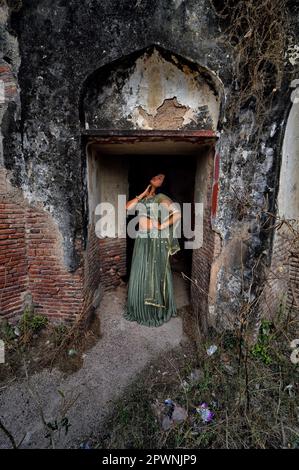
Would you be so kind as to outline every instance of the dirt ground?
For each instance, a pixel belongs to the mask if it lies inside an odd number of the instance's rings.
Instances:
[[[147,327],[121,318],[126,294],[126,286],[121,286],[112,292],[106,293],[97,313],[100,318],[102,336],[94,346],[82,355],[83,366],[71,375],[56,369],[51,370],[45,369],[30,376],[29,384],[26,379],[15,380],[6,386],[0,386],[0,413],[2,421],[17,443],[22,442],[19,448],[46,448],[51,446],[43,422],[50,423],[59,428],[54,434],[55,448],[79,447],[81,442],[92,434],[104,431],[101,427],[104,420],[113,405],[113,401],[119,397],[125,388],[134,378],[136,374],[145,368],[158,355],[190,340],[183,334],[182,319],[180,315],[159,327]],[[177,307],[182,307],[187,301],[183,286],[175,279]],[[11,443],[5,434],[0,431],[0,448],[11,447]],[[66,435],[61,419],[65,414],[68,418],[69,429]]]

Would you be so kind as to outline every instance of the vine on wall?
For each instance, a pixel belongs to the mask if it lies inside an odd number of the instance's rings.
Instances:
[[[256,126],[261,127],[268,112],[274,93],[280,89],[285,68],[284,63],[285,53],[287,49],[290,20],[287,8],[287,0],[236,0],[210,0],[212,8],[219,19],[219,25],[221,29],[221,33],[217,40],[227,43],[232,48],[234,56],[234,84],[231,98],[226,107],[226,122],[224,127],[228,129],[235,125],[241,109],[247,106],[254,106]]]

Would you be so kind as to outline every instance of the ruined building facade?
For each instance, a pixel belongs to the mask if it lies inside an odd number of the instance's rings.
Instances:
[[[275,91],[261,133],[256,126],[254,105],[242,109],[230,132],[225,131],[228,103],[236,88],[235,55],[229,43],[219,39],[219,20],[209,0],[142,0],[138,1],[58,0],[1,1],[0,12],[2,52],[0,64],[1,95],[0,128],[0,313],[1,317],[13,321],[21,315],[30,298],[36,311],[52,319],[72,322],[79,318],[88,319],[99,304],[103,292],[118,285],[128,273],[128,254],[126,237],[100,238],[96,235],[96,207],[99,202],[117,202],[117,194],[135,197],[135,190],[141,192],[135,173],[150,165],[158,157],[169,170],[172,183],[181,199],[187,194],[190,202],[203,202],[203,244],[190,256],[190,295],[192,311],[190,318],[203,331],[209,326],[219,328],[234,328],[245,305],[256,309],[256,315],[270,315],[276,311],[285,292],[289,304],[296,305],[299,271],[298,252],[287,244],[277,231],[263,229],[266,212],[297,219],[299,208],[299,105],[296,99],[298,72],[298,13],[295,2],[290,4],[292,14],[281,87]],[[254,147],[253,138],[259,132],[258,148]]]

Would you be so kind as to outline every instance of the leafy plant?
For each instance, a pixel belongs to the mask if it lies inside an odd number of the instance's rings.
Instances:
[[[237,347],[239,340],[237,337],[235,332],[231,331],[226,331],[223,333],[222,340],[222,345],[224,350],[232,350]]]
[[[61,323],[59,324],[53,325],[52,330],[52,334],[53,340],[56,346],[62,345],[61,344],[65,338],[67,331],[68,333],[68,328],[65,324]]]
[[[251,348],[251,353],[254,357],[258,358],[267,365],[272,364],[272,359],[269,353],[271,335],[271,331],[273,326],[272,322],[268,320],[262,320],[259,332],[259,336],[256,344]]]
[[[15,339],[16,335],[15,335],[13,326],[6,320],[2,320],[0,324],[0,338],[5,342],[9,342]]]
[[[19,325],[21,333],[24,333],[29,331],[36,332],[46,326],[48,321],[47,317],[40,315],[33,314],[30,310],[31,309],[26,308],[19,322]]]

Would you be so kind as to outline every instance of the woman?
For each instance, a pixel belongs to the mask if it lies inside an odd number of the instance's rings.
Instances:
[[[139,229],[135,240],[133,252],[127,299],[124,312],[124,318],[131,321],[135,321],[143,325],[152,326],[158,326],[176,316],[176,306],[174,296],[172,274],[169,261],[169,256],[174,254],[181,249],[175,231],[181,217],[180,209],[173,202],[170,198],[163,193],[156,193],[156,189],[162,186],[165,178],[165,174],[159,174],[150,179],[150,184],[143,193],[126,203],[126,210],[139,209],[138,215]]]

